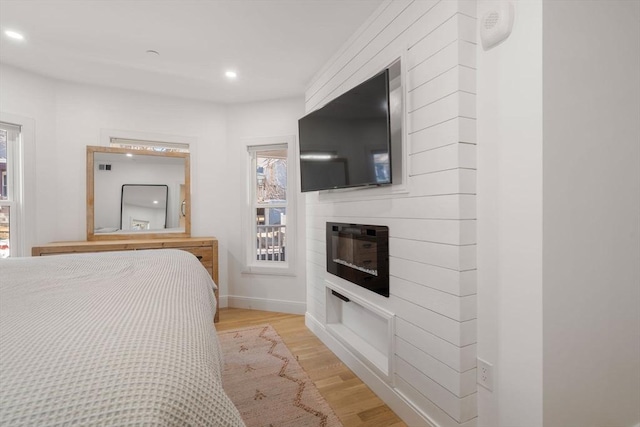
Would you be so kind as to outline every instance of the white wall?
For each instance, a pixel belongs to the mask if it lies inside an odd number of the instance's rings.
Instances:
[[[262,276],[242,276],[237,259],[243,205],[240,198],[245,181],[241,165],[242,138],[288,135],[297,135],[297,119],[303,115],[303,98],[230,107],[211,103],[58,81],[41,77],[6,65],[0,65],[0,111],[33,119],[36,125],[35,182],[37,207],[34,220],[37,229],[28,246],[66,240],[85,240],[86,216],[85,169],[86,145],[102,145],[101,135],[105,129],[154,135],[157,139],[185,137],[191,145],[192,236],[217,236],[219,243],[221,305],[226,304],[229,285],[234,288],[234,295],[252,297],[260,300],[289,301],[288,305],[275,305],[282,310],[294,307],[299,313],[304,311],[305,292],[303,281],[304,274],[290,277]],[[300,209],[300,223],[304,225],[304,210]],[[303,272],[305,267],[301,261],[298,268]],[[235,279],[237,286],[231,284]]]
[[[478,46],[478,356],[494,364],[494,392],[478,388],[479,426],[632,426],[640,422],[640,287],[640,229],[640,126],[640,51],[639,4],[635,2],[585,1],[515,1],[515,21],[511,38],[486,53]],[[478,1],[478,17],[496,2]]]
[[[68,183],[57,190],[60,216],[58,220],[56,240],[84,239],[85,209],[85,181],[78,178],[78,171],[85,167],[85,145],[101,145],[101,130],[108,129],[141,132],[162,136],[182,136],[194,141],[191,145],[192,199],[192,236],[215,236],[220,240],[222,257],[226,255],[226,239],[224,223],[218,201],[224,194],[224,190],[216,183],[224,181],[227,165],[226,112],[224,106],[203,102],[125,91],[59,82],[54,82],[56,92],[57,118],[57,163],[66,166],[58,168],[57,182]],[[227,278],[223,275],[220,282],[225,283]]]
[[[302,314],[305,310],[306,289],[304,285],[304,244],[297,244],[297,263],[292,275],[271,275],[244,273],[243,246],[246,236],[242,232],[242,215],[237,214],[247,207],[246,189],[248,185],[247,180],[247,145],[254,144],[264,138],[273,139],[271,143],[287,141],[276,137],[297,136],[297,120],[304,115],[304,106],[302,97],[264,102],[229,106],[228,111],[229,158],[230,171],[227,181],[236,183],[233,187],[229,186],[226,201],[234,208],[227,212],[226,220],[229,239],[229,255],[228,264],[231,286],[229,293],[229,306],[290,312]],[[299,237],[304,235],[304,205],[302,199],[297,197],[297,218]],[[297,175],[288,173],[289,184],[298,192],[299,184]],[[297,145],[297,138],[292,139]]]
[[[478,45],[477,97],[478,173],[478,357],[494,365],[494,388],[492,392],[478,387],[478,424],[482,426],[542,426],[542,158],[542,0],[518,1],[515,8],[515,20],[511,36],[503,43],[486,52]],[[497,2],[478,1],[478,18]]]
[[[632,426],[640,424],[640,3],[636,1],[600,1],[545,1],[543,10],[544,122],[543,278],[544,352],[544,427],[583,426]]]
[[[444,426],[474,424],[476,415],[475,354],[476,346],[475,221],[475,3],[464,1],[394,1],[384,3],[318,74],[306,91],[306,110],[310,111],[377,73],[401,56],[406,100],[405,126],[408,152],[404,167],[410,170],[405,190],[395,193],[380,189],[306,193],[307,299],[307,324],[411,426],[431,423]],[[388,385],[381,377],[366,368],[366,363],[347,352],[336,339],[325,331],[325,279],[337,284],[367,303],[396,315],[395,344],[392,356],[395,371],[390,374],[395,384]],[[390,298],[384,298],[327,273],[325,261],[325,224],[329,221],[389,226],[390,239]]]
[[[29,206],[29,225],[25,242],[26,248],[25,254],[30,254],[30,248],[37,243],[44,243],[54,240],[58,214],[55,194],[57,189],[56,182],[52,177],[57,173],[56,150],[56,97],[55,88],[50,80],[0,64],[0,112],[23,117],[29,119],[34,119],[35,131],[35,152],[32,158],[27,159],[27,187],[35,188],[35,195],[26,195]]]

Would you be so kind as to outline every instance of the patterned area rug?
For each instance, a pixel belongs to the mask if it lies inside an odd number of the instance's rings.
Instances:
[[[248,427],[342,427],[341,423],[333,411],[273,328],[269,324],[256,327],[252,327],[229,331],[220,332],[219,336],[224,355],[225,367],[223,375],[223,387],[238,409]]]

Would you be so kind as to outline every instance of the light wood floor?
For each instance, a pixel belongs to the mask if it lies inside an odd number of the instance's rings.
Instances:
[[[304,316],[234,308],[221,308],[220,313],[220,320],[215,327],[221,331],[268,323],[278,332],[293,355],[297,357],[300,364],[309,375],[321,394],[326,399],[345,427],[407,427],[397,415],[387,406],[318,339],[304,324]]]

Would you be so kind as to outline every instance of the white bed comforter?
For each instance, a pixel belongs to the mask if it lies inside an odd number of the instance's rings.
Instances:
[[[178,249],[68,255],[0,260],[0,425],[13,426],[103,425],[224,426],[243,426],[240,415],[221,387],[221,355],[212,321],[215,309],[212,279],[193,255]]]

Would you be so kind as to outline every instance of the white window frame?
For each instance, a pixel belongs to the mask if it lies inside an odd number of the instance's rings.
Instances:
[[[296,144],[296,137],[292,136],[260,138],[244,141],[246,157],[246,178],[244,212],[242,226],[244,268],[241,272],[250,274],[285,275],[292,276],[296,274],[297,235],[297,201]],[[255,153],[261,151],[282,149],[286,145],[287,152],[287,191],[286,196],[287,202],[286,239],[286,256],[285,261],[262,261],[256,259],[256,235],[257,231],[255,218],[256,200],[255,188],[257,168]]]
[[[1,206],[10,206],[10,217],[9,221],[10,233],[9,237],[11,257],[22,257],[30,255],[30,247],[34,245],[35,215],[35,184],[32,165],[34,157],[34,134],[35,124],[33,119],[7,113],[0,112],[0,122],[15,126],[20,128],[19,138],[16,145],[8,144],[7,151],[7,159],[8,165],[7,170],[9,200],[0,202]],[[26,159],[32,159],[29,164]]]

